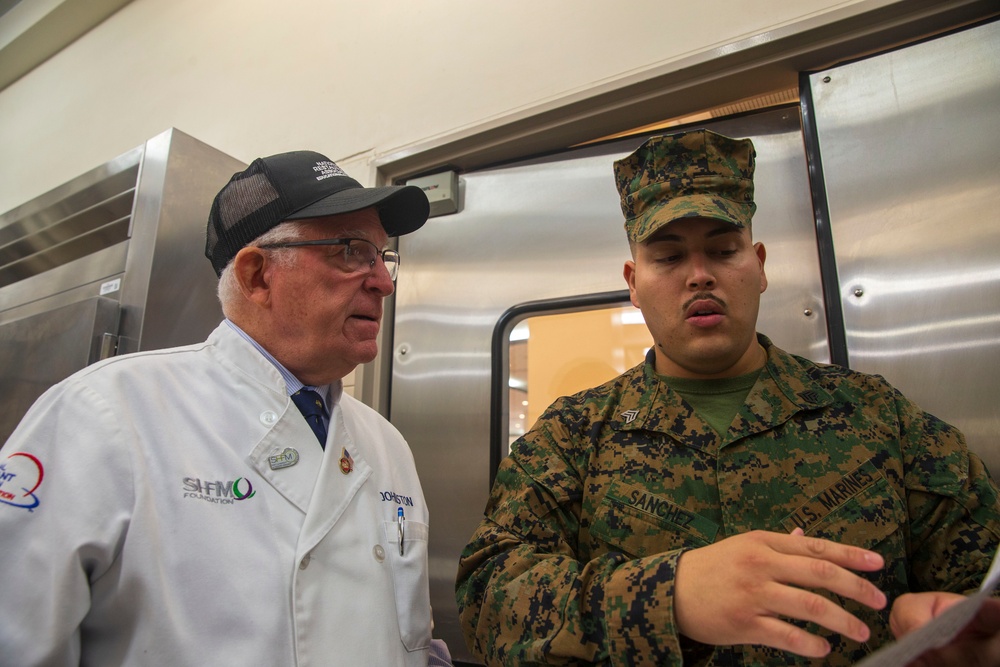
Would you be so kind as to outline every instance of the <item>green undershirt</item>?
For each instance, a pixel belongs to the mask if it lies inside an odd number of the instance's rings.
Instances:
[[[733,420],[759,376],[762,369],[758,369],[750,373],[736,377],[704,380],[663,376],[671,389],[683,397],[695,410],[719,435],[727,433]]]

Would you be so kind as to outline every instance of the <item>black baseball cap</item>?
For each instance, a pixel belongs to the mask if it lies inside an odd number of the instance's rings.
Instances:
[[[241,248],[282,222],[340,214],[375,207],[385,230],[391,238],[415,231],[425,223],[429,215],[429,203],[422,189],[415,186],[387,186],[367,188],[346,174],[340,167],[323,155],[312,151],[296,151],[255,159],[245,171],[236,173],[215,197],[208,220],[205,253],[218,276]]]

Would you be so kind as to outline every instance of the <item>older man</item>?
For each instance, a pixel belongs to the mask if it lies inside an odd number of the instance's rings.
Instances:
[[[463,626],[470,649],[490,664],[737,665],[810,664],[849,665],[892,639],[889,619],[900,633],[920,625],[979,585],[996,551],[1000,532],[1000,504],[994,482],[957,430],[919,409],[880,378],[813,362],[784,352],[755,331],[760,297],[767,287],[764,245],[752,241],[754,149],[750,141],[699,131],[651,139],[614,166],[633,257],[623,265],[632,303],[641,310],[655,345],[643,363],[604,385],[555,402],[514,446],[499,470],[483,521],[463,554],[456,588]],[[971,642],[988,643],[996,631],[996,608],[991,604]]]
[[[0,663],[15,665],[427,665],[432,641],[427,572],[428,513],[410,451],[400,434],[380,415],[343,392],[341,380],[359,364],[375,359],[384,298],[392,293],[400,256],[386,247],[389,237],[415,231],[427,220],[429,206],[423,192],[413,187],[364,188],[321,154],[303,151],[257,159],[218,193],[209,216],[206,253],[220,278],[219,295],[226,318],[204,343],[113,358],[83,370],[51,389],[34,405],[0,453],[5,478],[0,489],[21,499],[28,483],[31,501],[1,504]]]

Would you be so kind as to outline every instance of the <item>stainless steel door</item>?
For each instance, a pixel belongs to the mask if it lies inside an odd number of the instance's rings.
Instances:
[[[994,22],[900,50],[814,74],[809,77],[840,285],[850,367],[882,375],[923,408],[962,429],[972,449],[980,454],[994,473],[1000,471],[1000,212],[1000,23]]]
[[[646,137],[631,138],[461,176],[463,208],[457,214],[433,218],[418,233],[400,238],[403,267],[397,291],[392,365],[391,418],[413,448],[431,514],[431,594],[437,634],[447,641],[456,660],[470,659],[459,629],[453,590],[459,555],[482,515],[489,489],[490,455],[491,338],[504,313],[525,302],[625,290],[622,269],[629,252],[610,164],[635,149]],[[704,125],[731,136],[752,137],[758,150],[758,208],[753,235],[768,247],[769,288],[762,305],[760,328],[786,349],[822,361],[829,360],[814,226],[798,110],[792,107]]]

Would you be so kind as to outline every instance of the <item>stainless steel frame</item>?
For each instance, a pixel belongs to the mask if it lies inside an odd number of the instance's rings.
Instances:
[[[216,278],[203,253],[208,208],[216,192],[244,164],[173,128],[85,174],[0,216],[0,357],[4,362],[0,367],[0,446],[32,403],[46,388],[103,356],[201,341],[223,317],[215,295]]]

